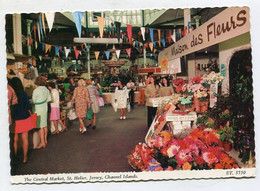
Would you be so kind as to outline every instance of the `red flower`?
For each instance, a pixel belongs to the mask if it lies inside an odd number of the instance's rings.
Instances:
[[[202,80],[203,79],[199,76],[196,76],[194,77],[190,80],[193,84],[199,84]]]
[[[218,161],[218,160],[216,156],[213,152],[204,152],[202,155],[203,158],[206,163],[210,165],[214,163],[217,163]]]
[[[192,161],[192,158],[191,153],[189,149],[183,149],[181,150],[180,150],[176,156],[177,161],[178,165],[179,166],[180,166],[185,163],[188,162]]]
[[[201,156],[197,156],[195,159],[195,162],[199,165],[205,164],[204,163],[204,161],[202,157]]]

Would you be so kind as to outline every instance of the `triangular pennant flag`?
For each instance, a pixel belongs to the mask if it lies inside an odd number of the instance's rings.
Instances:
[[[155,53],[157,50],[158,49],[154,49],[153,53]]]
[[[37,28],[38,34],[39,42],[41,42],[41,40],[40,27],[39,22],[37,22]]]
[[[161,41],[164,47],[165,47],[165,39],[163,39],[165,38],[161,39]]]
[[[114,22],[116,29],[117,36],[118,42],[119,44],[120,42],[120,31],[121,23],[119,22]]]
[[[42,45],[43,53],[45,50],[45,44],[43,42]]]
[[[59,52],[57,54],[58,57],[60,57]]]
[[[99,29],[100,37],[103,38],[103,32],[104,26],[105,18],[101,17],[98,17],[97,16]]]
[[[172,37],[171,32],[173,31],[169,30],[168,42],[170,45],[171,42],[171,37],[172,39],[171,35]]]
[[[42,18],[40,14],[39,16],[39,21],[40,31],[42,39],[42,41],[44,41],[44,37],[42,25]]]
[[[145,40],[145,27],[141,27],[140,30],[141,28],[141,32],[144,42]]]
[[[116,54],[118,59],[120,58],[120,54],[121,50],[116,50]]]
[[[176,42],[176,30],[174,28],[173,32],[173,36],[172,34],[171,37],[174,43]]]
[[[75,53],[75,57],[77,60],[80,52],[79,50],[75,50],[74,53]]]
[[[153,45],[154,49],[156,46],[156,42],[154,42]],[[159,42],[158,41],[158,43],[159,43]]]
[[[136,39],[135,44],[135,46],[138,47],[139,45],[139,43]]]
[[[130,45],[131,43],[132,45],[132,25],[128,25],[127,23],[127,33]]]
[[[42,61],[42,57],[43,56],[39,55],[39,60]]]
[[[151,42],[154,42],[153,35],[153,28],[150,28],[150,34]]]
[[[149,46],[151,51],[153,51],[153,43],[151,42],[150,41]]]
[[[104,51],[107,58],[108,61],[109,59],[110,51]]]
[[[79,51],[79,54],[82,55],[82,53],[83,52]]]
[[[160,44],[161,36],[161,30],[160,29],[156,30],[158,31],[158,41],[160,48],[161,46],[161,42]]]
[[[60,52],[62,52],[63,48],[62,46],[58,47],[60,48]]]
[[[126,51],[130,59],[131,52],[131,48],[127,48],[129,49],[126,49]]]
[[[55,13],[45,13],[46,18],[49,29],[49,32],[51,32],[53,25],[54,21]]]
[[[46,36],[45,23],[45,14],[43,13],[41,13],[42,20],[42,24],[44,32],[45,37]]]
[[[139,42],[139,46],[142,47],[143,47],[143,43]]]
[[[48,53],[46,52],[51,51],[51,48],[52,46],[48,44],[45,44],[46,48],[45,46],[45,53]]]
[[[94,52],[96,60],[98,60],[98,59],[100,52],[101,51],[96,51]]]
[[[56,46],[58,47],[55,46],[55,55],[57,55],[58,51],[59,53],[60,47]]]
[[[80,12],[76,11],[78,12],[73,12],[72,14],[74,21],[76,25],[77,30],[79,37],[80,39],[81,37],[81,29],[82,31],[81,21],[83,16],[83,12]]]
[[[68,55],[71,51],[72,50],[65,48],[67,47],[64,47],[65,55],[67,59]]]

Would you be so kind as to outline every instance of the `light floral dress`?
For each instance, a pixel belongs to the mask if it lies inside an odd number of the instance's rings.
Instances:
[[[72,103],[72,106],[75,102],[76,114],[76,116],[81,118],[85,118],[87,113],[87,109],[90,105],[90,100],[89,93],[86,87],[76,87],[74,91],[71,103]]]
[[[127,100],[129,97],[127,88],[125,87],[122,88],[116,87],[115,92],[115,100],[117,100],[118,106],[117,108],[120,109],[122,109],[127,107]]]

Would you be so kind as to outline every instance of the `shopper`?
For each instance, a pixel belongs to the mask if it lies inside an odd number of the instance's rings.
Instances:
[[[21,134],[22,139],[23,153],[23,163],[27,162],[28,142],[28,131],[29,131],[34,128],[32,120],[30,116],[31,109],[31,105],[29,102],[29,98],[26,93],[25,94],[24,88],[20,79],[16,77],[13,77],[11,81],[11,85],[16,94],[19,103],[14,106],[14,118],[15,122],[14,135],[14,154],[17,155],[18,141],[18,134]]]
[[[52,121],[55,128],[55,131],[51,134],[59,134],[58,126],[58,122],[62,127],[61,133],[67,129],[65,125],[62,122],[60,118],[60,96],[58,90],[57,90],[54,82],[49,82],[48,85],[48,89],[50,90],[52,99],[51,108],[50,116],[50,120]]]
[[[139,94],[138,105],[142,105],[140,104],[144,105],[145,103],[145,93],[144,95],[146,85],[144,81],[143,83],[143,78],[140,78],[138,85],[139,90]]]
[[[72,94],[77,86],[73,78],[70,78],[70,84],[69,88],[68,88],[71,94]]]
[[[146,100],[147,112],[147,121],[148,129],[152,123],[153,120],[156,114],[157,108],[155,107],[153,107],[152,102],[151,104],[150,98],[153,98],[158,97],[159,93],[159,86],[156,86],[154,82],[154,78],[153,77],[149,77],[150,81],[147,82],[150,83],[146,86],[145,91]]]
[[[135,84],[132,80],[131,78],[127,84],[127,89],[130,90],[129,93],[129,97],[131,109],[135,108],[134,107],[134,96]]]
[[[46,86],[46,82],[44,78],[40,77],[37,77],[35,81],[35,83],[37,86],[37,88],[33,91],[32,100],[35,105],[35,113],[37,113],[37,128],[39,128],[40,140],[40,144],[35,149],[44,148],[47,146],[47,136],[48,130],[47,125],[48,125],[47,121],[48,107],[48,102],[52,101],[51,100],[51,96],[49,90],[44,86]]]
[[[17,104],[18,102],[18,100],[15,92],[13,88],[8,84],[7,86],[8,92],[8,105],[9,109],[8,107],[9,119],[9,125],[11,126],[13,122],[13,117],[12,119],[13,113],[13,106]]]
[[[173,88],[170,84],[167,78],[165,77],[163,77],[162,80],[162,85],[159,90],[159,95],[160,97],[169,96],[173,94],[174,92]]]
[[[115,90],[115,102],[118,103],[118,107],[116,108],[120,109],[120,115],[121,113],[120,119],[126,119],[126,112],[127,102],[129,101],[129,97],[128,92],[126,87],[124,86],[123,85],[119,79],[118,84],[118,85]]]
[[[153,72],[149,72],[145,83],[146,83],[147,86],[150,82],[150,78],[153,77],[154,77],[154,76]]]
[[[96,114],[99,113],[100,109],[99,104],[98,106],[97,96],[99,96],[99,94],[97,90],[97,87],[93,85],[90,79],[89,79],[85,81],[87,82],[86,83],[90,98],[92,111],[93,111],[92,128],[95,129],[96,129]]]
[[[86,116],[88,107],[90,107],[90,102],[89,93],[86,87],[85,86],[85,81],[82,79],[78,81],[78,87],[75,88],[71,102],[71,105],[74,105],[75,103],[76,113],[76,114],[79,120],[80,125],[79,130],[81,133],[85,133],[86,132],[86,128],[84,125],[84,119]]]

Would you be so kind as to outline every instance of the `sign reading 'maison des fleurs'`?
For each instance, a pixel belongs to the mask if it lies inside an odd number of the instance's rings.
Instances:
[[[249,7],[231,7],[226,9],[205,23],[195,30],[188,34],[177,42],[164,50],[160,53],[158,58],[160,66],[165,60],[169,61],[194,52],[213,45],[235,37],[250,31],[250,27],[249,18]]]

